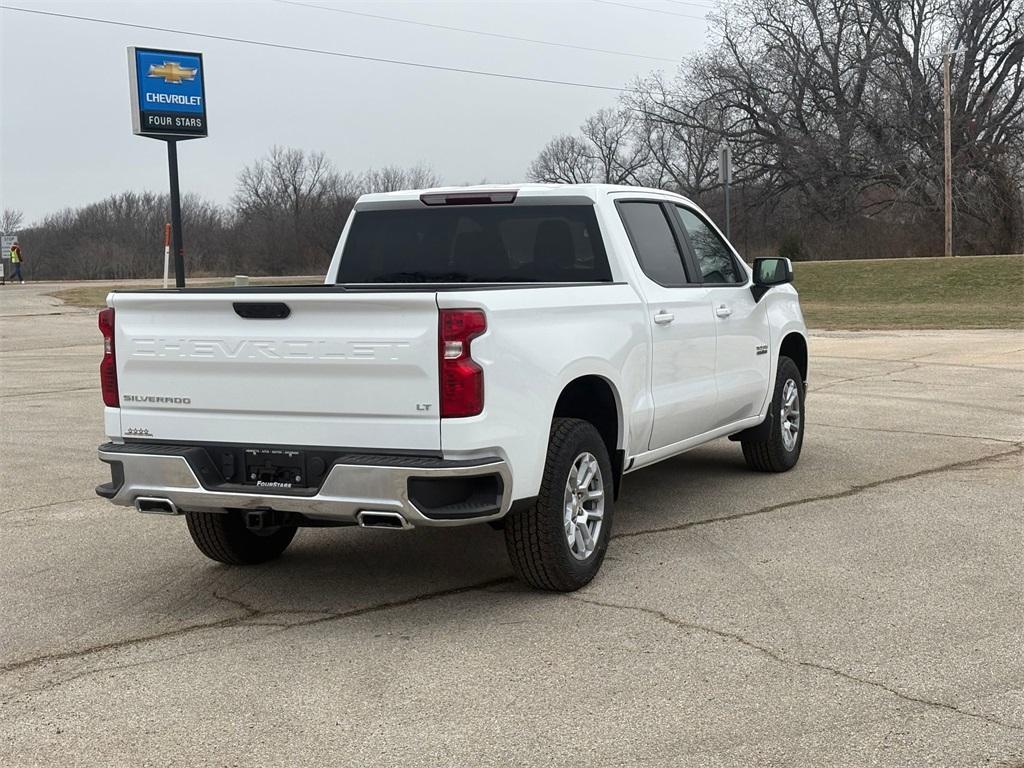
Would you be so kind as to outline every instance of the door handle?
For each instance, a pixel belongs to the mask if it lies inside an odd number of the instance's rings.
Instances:
[[[715,311],[716,315],[721,318],[726,318],[732,314],[731,308],[724,304],[720,304]]]
[[[665,325],[674,321],[674,314],[661,310],[653,318],[655,323],[661,325]]]

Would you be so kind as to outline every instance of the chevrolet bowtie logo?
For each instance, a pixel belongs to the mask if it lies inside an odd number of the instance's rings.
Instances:
[[[184,80],[192,80],[196,77],[197,69],[193,68],[182,67],[178,62],[169,62],[165,61],[162,65],[149,65],[148,77],[163,78],[166,83],[180,84]]]

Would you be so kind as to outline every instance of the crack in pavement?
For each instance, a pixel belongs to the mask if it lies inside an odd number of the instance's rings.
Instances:
[[[209,625],[193,625],[192,630],[197,632],[210,629],[262,627],[273,629],[266,637],[296,628],[354,617],[471,591],[481,590],[516,581],[509,576],[485,582],[411,597],[405,599],[337,612],[321,609],[261,609],[236,598],[215,592],[211,593],[212,598],[240,608],[245,615]],[[22,696],[45,692],[93,675],[148,666],[187,657],[203,652],[207,648],[191,648],[185,651],[135,662],[111,664],[80,671],[65,677],[59,677],[39,686],[16,691],[15,695]],[[279,615],[314,615],[311,619],[300,621],[273,621],[262,618]],[[188,627],[184,631],[143,638],[124,644],[132,645],[187,633]],[[109,650],[108,645],[94,649],[88,649],[72,656],[80,656]],[[217,646],[218,651],[245,641],[239,640]],[[37,661],[46,661],[56,656],[46,657],[37,657]],[[0,673],[6,672],[6,668],[0,667]]]
[[[0,510],[0,515],[12,513],[35,511],[51,507],[65,504],[82,503],[95,500],[97,496],[93,495],[85,498],[70,499],[64,500],[60,500],[30,507],[22,508],[13,508]]]
[[[818,386],[812,384],[809,388],[809,393],[816,393],[846,383],[860,381],[873,378],[886,377],[900,373],[918,369],[921,365],[917,363],[911,363],[907,367],[899,368],[895,370],[886,372],[878,372],[840,379],[834,381],[826,382]]]
[[[918,380],[891,377],[887,380],[892,383],[909,384],[919,386],[924,386],[956,390],[962,392],[964,388],[962,383],[952,383],[940,382],[932,380],[925,382]],[[1020,387],[1020,384],[1008,385],[994,384],[990,382],[981,382],[973,381],[971,384],[972,389],[981,391],[992,390],[1005,390],[1016,393]]]
[[[985,441],[1014,445],[1018,445],[1020,440],[990,437],[986,436],[956,434],[911,430],[906,430],[887,428],[830,424],[814,421],[811,426],[838,429],[845,429],[874,432],[942,437],[959,439]]]
[[[241,623],[250,616],[232,617],[189,625],[161,632],[113,641],[76,650],[45,654],[0,666],[0,675],[18,671],[36,665],[79,658],[108,651],[117,650],[148,642],[172,638],[207,629],[230,627]]]
[[[855,357],[834,355],[814,354],[811,358],[863,361],[882,363],[914,363],[919,366],[928,366],[963,368],[985,370],[995,370],[1007,372],[1020,373],[1022,369],[991,365],[962,364],[939,362],[919,358],[883,358]],[[1010,354],[1007,352],[994,354]]]
[[[828,381],[816,386],[813,380],[807,391],[815,393],[828,390],[832,388],[846,383],[864,381],[872,379],[881,379],[880,383],[890,382],[911,384],[920,386],[925,383],[908,379],[895,378],[898,374],[928,367],[931,364],[925,361],[917,362],[910,360],[878,361],[880,362],[909,363],[906,367],[884,372],[867,373],[860,375]],[[960,388],[960,385],[929,381],[926,386],[953,388]],[[988,370],[1007,370],[990,366],[959,366],[955,367],[976,368]],[[984,389],[1008,389],[1015,390],[1015,387],[992,385],[984,385]],[[869,360],[867,358],[837,358],[844,359]]]
[[[191,647],[184,651],[133,662],[125,662],[96,667],[80,671],[64,677],[55,678],[35,687],[17,690],[11,695],[21,697],[43,693],[72,683],[78,680],[108,672],[117,672],[159,664],[199,654],[211,648],[208,647]],[[243,638],[232,641],[226,642],[219,642],[216,646],[216,650],[221,651],[246,642],[247,638]],[[243,622],[238,624],[236,628],[260,627],[269,625],[259,622]]]
[[[6,355],[10,354],[14,357],[21,357],[21,353],[33,353],[43,351],[53,351],[70,349],[97,350],[97,345],[92,342],[83,342],[75,344],[51,346],[50,347],[34,346],[17,349],[10,349],[0,348],[0,352]],[[37,355],[30,355],[33,357],[41,357]]]
[[[323,614],[307,620],[287,623],[285,629],[290,629],[361,616],[373,613],[407,606],[468,592],[482,590],[513,582],[513,577],[503,577],[473,584],[449,588],[337,612],[283,609],[259,609],[238,600],[214,593],[215,598],[239,607],[243,611],[243,615],[183,626],[161,632],[113,641],[72,651],[44,654],[0,666],[0,676],[46,663],[79,658],[160,640],[173,638],[200,631],[246,625],[249,620],[290,613],[319,613]]]
[[[64,350],[60,356],[62,362],[70,358],[95,358],[98,348],[95,341],[83,342],[79,344],[63,345],[56,347],[42,347],[34,346],[17,349],[0,350],[3,351],[6,359],[17,362],[39,360],[54,361],[55,357],[51,354],[35,354],[40,351],[50,350]],[[83,375],[88,372],[84,369],[77,369],[65,368],[67,372]],[[76,359],[75,363],[80,365],[82,363]]]
[[[92,386],[88,387],[84,387],[50,390],[44,390],[7,394],[0,395],[0,399],[8,399],[34,397],[44,395],[94,391],[99,393],[100,389],[98,386]]]
[[[214,598],[228,603],[243,611],[242,615],[188,625],[162,632],[114,641],[72,651],[45,654],[0,666],[0,675],[47,663],[79,658],[206,630],[243,626],[255,620],[262,621],[277,615],[300,614],[320,614],[308,619],[291,622],[281,622],[281,632],[403,607],[455,595],[482,590],[515,582],[513,577],[502,577],[473,584],[449,588],[337,612],[293,609],[262,609],[225,595],[213,593]],[[878,487],[939,473],[964,469],[1024,453],[1024,444],[1015,444],[1014,449],[978,458],[944,465],[854,486],[844,490],[771,505],[750,511],[706,519],[690,521],[674,526],[615,534],[613,539],[634,537],[689,529],[694,527],[743,519],[814,502],[850,497]],[[933,706],[948,706],[941,703],[933,702]],[[610,606],[631,609],[631,606]],[[893,689],[894,695],[903,695]],[[829,670],[840,675],[845,673]]]
[[[46,313],[25,313],[19,314],[3,315],[4,319],[10,320],[22,318],[34,318],[38,317],[61,316],[69,314],[81,314],[83,313],[60,312],[50,312]]]
[[[810,669],[827,673],[846,681],[879,689],[909,703],[931,707],[1012,730],[1024,732],[1024,725],[1008,722],[993,716],[970,711],[946,702],[912,695],[879,681],[861,677],[821,663],[791,658],[768,646],[761,645],[735,632],[681,620],[658,609],[596,600],[575,595],[566,595],[568,600],[606,608],[643,613],[654,617],[677,628],[701,632],[734,642],[761,654],[782,665]]]
[[[774,504],[752,510],[716,517],[688,521],[675,525],[658,528],[624,532],[612,535],[611,539],[630,538],[647,535],[678,531],[710,524],[740,520],[810,503],[850,497],[883,486],[934,474],[974,467],[981,464],[1011,456],[1024,454],[1024,444],[1016,443],[1014,449],[978,458],[939,466],[853,486],[841,491],[832,492]]]
[[[889,401],[901,401],[919,404],[928,403],[934,406],[948,406],[968,410],[982,410],[1002,414],[1007,414],[1017,417],[1020,412],[1019,408],[1004,408],[960,401],[935,399],[926,395],[919,396],[899,395],[887,393],[883,396]],[[825,397],[835,397],[862,398],[875,397],[875,395],[864,392],[832,392],[820,390],[816,390],[816,396]]]

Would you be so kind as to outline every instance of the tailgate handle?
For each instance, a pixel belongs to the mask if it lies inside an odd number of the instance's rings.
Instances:
[[[282,302],[234,302],[233,307],[236,314],[243,318],[250,319],[282,319],[287,318],[290,314],[290,309],[288,305]]]

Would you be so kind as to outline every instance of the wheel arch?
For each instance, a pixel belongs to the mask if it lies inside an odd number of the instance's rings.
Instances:
[[[808,347],[805,335],[799,330],[790,330],[784,333],[779,349],[774,370],[772,370],[764,408],[765,414],[763,421],[755,426],[729,436],[730,441],[760,441],[767,440],[772,428],[774,416],[771,410],[772,397],[775,390],[778,367],[778,358],[786,357],[792,360],[797,367],[805,387],[808,375]]]
[[[622,407],[618,391],[614,384],[605,377],[595,374],[588,374],[574,378],[563,387],[555,404],[551,418],[575,418],[587,421],[596,428],[607,448],[613,467],[615,498],[618,496],[625,458]]]
[[[794,361],[800,371],[803,382],[806,384],[808,376],[808,348],[807,341],[804,335],[797,331],[791,331],[782,339],[779,350],[779,355],[788,357]]]

